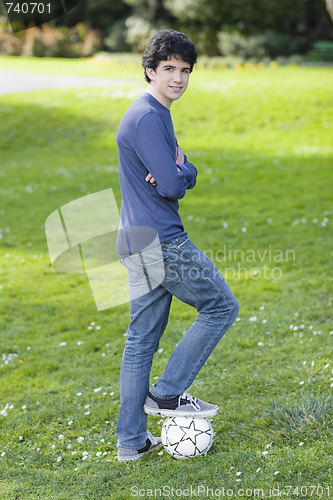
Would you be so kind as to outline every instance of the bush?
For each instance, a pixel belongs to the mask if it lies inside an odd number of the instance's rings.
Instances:
[[[132,16],[126,19],[126,29],[127,27],[126,39],[133,52],[138,52],[142,53],[145,49],[148,42],[152,35],[156,33],[158,30],[152,28],[149,22],[145,20],[140,17]]]
[[[64,27],[56,28],[53,23],[47,24],[43,24],[41,28],[35,27],[13,34],[9,32],[8,23],[4,22],[0,21],[0,55],[21,55],[27,57],[85,57],[90,56],[101,49],[102,43],[100,33],[96,30],[89,29],[83,23],[79,23],[73,28]]]
[[[125,19],[123,19],[114,23],[108,33],[103,39],[103,44],[106,48],[112,52],[117,52],[121,51],[125,52],[129,51],[131,47],[127,40],[127,30],[126,23]]]
[[[260,35],[250,37],[246,37],[242,35],[238,32],[220,32],[218,35],[218,45],[222,55],[227,56],[237,56],[242,57],[246,59],[251,58],[258,58],[260,59],[266,55],[266,52],[264,46],[264,37]]]
[[[9,32],[7,20],[5,16],[0,16],[0,55],[20,55],[21,53],[24,41],[24,37],[15,35]]]
[[[267,53],[271,58],[275,58],[279,56],[290,56],[299,53],[301,48],[301,43],[300,39],[286,35],[281,33],[277,33],[269,31],[264,34],[264,46]]]
[[[274,59],[279,56],[288,56],[299,52],[301,43],[299,39],[282,34],[272,32],[268,32],[261,34],[246,37],[235,30],[234,32],[220,32],[218,35],[218,44],[221,54],[227,56],[239,56],[245,58],[245,59],[254,58],[258,60],[267,57]]]

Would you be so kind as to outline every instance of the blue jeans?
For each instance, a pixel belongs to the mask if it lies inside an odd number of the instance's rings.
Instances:
[[[191,384],[220,339],[231,326],[238,315],[239,307],[238,303],[226,282],[212,261],[191,242],[186,234],[161,244],[165,275],[162,283],[143,295],[130,300],[130,311],[131,321],[128,329],[120,376],[121,402],[117,426],[118,447],[126,449],[139,449],[145,446],[147,435],[147,416],[142,408],[149,389],[149,379],[154,353],[157,351],[160,339],[167,325],[171,303],[173,296],[195,308],[199,314],[171,355],[164,372],[152,387],[151,392],[157,397],[170,398],[183,393]],[[136,287],[146,277],[142,268],[138,263],[135,270],[132,264],[128,267],[129,275],[129,289]],[[127,267],[126,258],[120,261]],[[154,248],[146,251],[153,253]]]

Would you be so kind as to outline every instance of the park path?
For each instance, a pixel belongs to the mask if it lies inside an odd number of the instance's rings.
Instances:
[[[96,87],[103,87],[118,84],[119,86],[119,80],[102,78],[77,76],[57,75],[40,74],[9,70],[0,69],[0,95],[18,92],[23,92],[41,89],[52,88],[77,88],[89,86]]]

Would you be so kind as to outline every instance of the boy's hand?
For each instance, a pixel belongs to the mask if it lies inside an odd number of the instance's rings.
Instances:
[[[176,163],[179,164],[184,164],[185,158],[184,159],[184,154],[180,146],[177,147]]]
[[[177,147],[176,163],[182,165],[180,164],[184,164],[185,158],[184,159],[184,154],[180,146]],[[151,174],[150,172],[146,177],[145,179],[146,181],[151,183],[152,185],[156,187],[157,186],[157,182],[156,181]],[[177,170],[180,171],[182,170],[177,166]]]
[[[145,179],[146,181],[151,183],[153,186],[157,186],[157,182],[156,181],[152,176],[150,172],[146,177]]]

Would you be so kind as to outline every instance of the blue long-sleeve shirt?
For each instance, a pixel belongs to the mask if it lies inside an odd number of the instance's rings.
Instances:
[[[186,233],[179,214],[179,199],[183,198],[187,189],[193,188],[196,182],[197,171],[193,164],[188,161],[186,155],[184,164],[177,164],[182,171],[178,170],[176,160],[177,144],[170,111],[147,92],[146,92],[132,103],[122,118],[117,136],[117,141],[119,153],[119,178],[122,198],[121,213],[121,228],[131,228],[141,226],[152,228],[158,233],[160,243],[166,241]],[[156,181],[158,186],[153,185],[145,180],[149,172]]]

